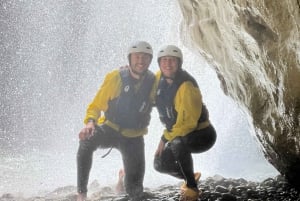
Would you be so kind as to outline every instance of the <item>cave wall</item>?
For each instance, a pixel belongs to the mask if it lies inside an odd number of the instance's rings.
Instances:
[[[182,13],[183,18],[180,29],[183,43],[197,54],[201,55],[211,64],[218,76],[224,93],[234,99],[246,112],[249,116],[249,120],[269,162],[292,183],[299,186],[300,180],[300,66],[300,0],[182,0],[178,0]]]

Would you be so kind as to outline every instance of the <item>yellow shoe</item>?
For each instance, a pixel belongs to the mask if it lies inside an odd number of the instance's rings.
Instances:
[[[200,172],[196,172],[195,174],[194,172],[194,177],[196,182],[198,182],[200,180],[201,174]]]
[[[187,187],[185,183],[181,186],[180,190],[181,188],[181,195],[179,199],[179,201],[197,201],[201,193],[201,191],[199,189],[195,188],[191,188]]]

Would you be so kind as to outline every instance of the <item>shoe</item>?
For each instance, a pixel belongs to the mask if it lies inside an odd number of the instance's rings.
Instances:
[[[192,188],[186,187],[188,186],[184,183],[181,187],[180,190],[181,188],[181,194],[179,200],[180,201],[197,201],[200,195],[201,195],[201,191],[197,188]]]
[[[201,174],[200,172],[196,172],[195,174],[194,172],[194,177],[196,182],[198,182],[200,180]]]
[[[87,201],[87,194],[85,193],[78,193],[77,197],[77,201]]]

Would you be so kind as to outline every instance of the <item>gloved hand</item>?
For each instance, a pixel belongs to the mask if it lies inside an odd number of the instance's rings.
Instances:
[[[94,135],[95,127],[95,122],[91,121],[87,123],[85,127],[81,130],[79,134],[79,138],[80,140],[84,140],[88,139],[92,136]]]

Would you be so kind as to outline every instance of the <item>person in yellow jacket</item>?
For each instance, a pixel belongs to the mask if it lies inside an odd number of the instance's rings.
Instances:
[[[210,122],[208,112],[206,107],[203,103],[201,93],[196,81],[189,73],[182,69],[183,57],[181,51],[177,46],[169,45],[162,48],[158,53],[158,62],[160,69],[156,76],[158,83],[156,97],[156,106],[159,113],[160,119],[166,128],[164,131],[155,154],[154,166],[157,171],[168,174],[186,181],[181,187],[181,200],[197,200],[200,192],[197,186],[197,182],[201,174],[199,173],[194,173],[193,165],[193,161],[191,153],[198,153],[205,152],[213,146],[216,140],[216,133],[214,128]]]
[[[151,72],[148,69],[153,57],[153,51],[151,45],[144,41],[139,41],[129,46],[128,54],[129,66],[115,70],[107,74],[101,86],[93,100],[89,105],[84,120],[85,126],[79,133],[80,142],[77,154],[77,189],[78,193],[77,200],[79,201],[86,200],[89,175],[92,164],[92,160],[93,152],[98,148],[116,148],[121,152],[123,163],[125,176],[124,181],[125,190],[131,200],[140,200],[139,197],[143,195],[143,182],[145,171],[144,135],[147,133],[147,129],[150,119],[150,114],[153,103],[155,75]]]

